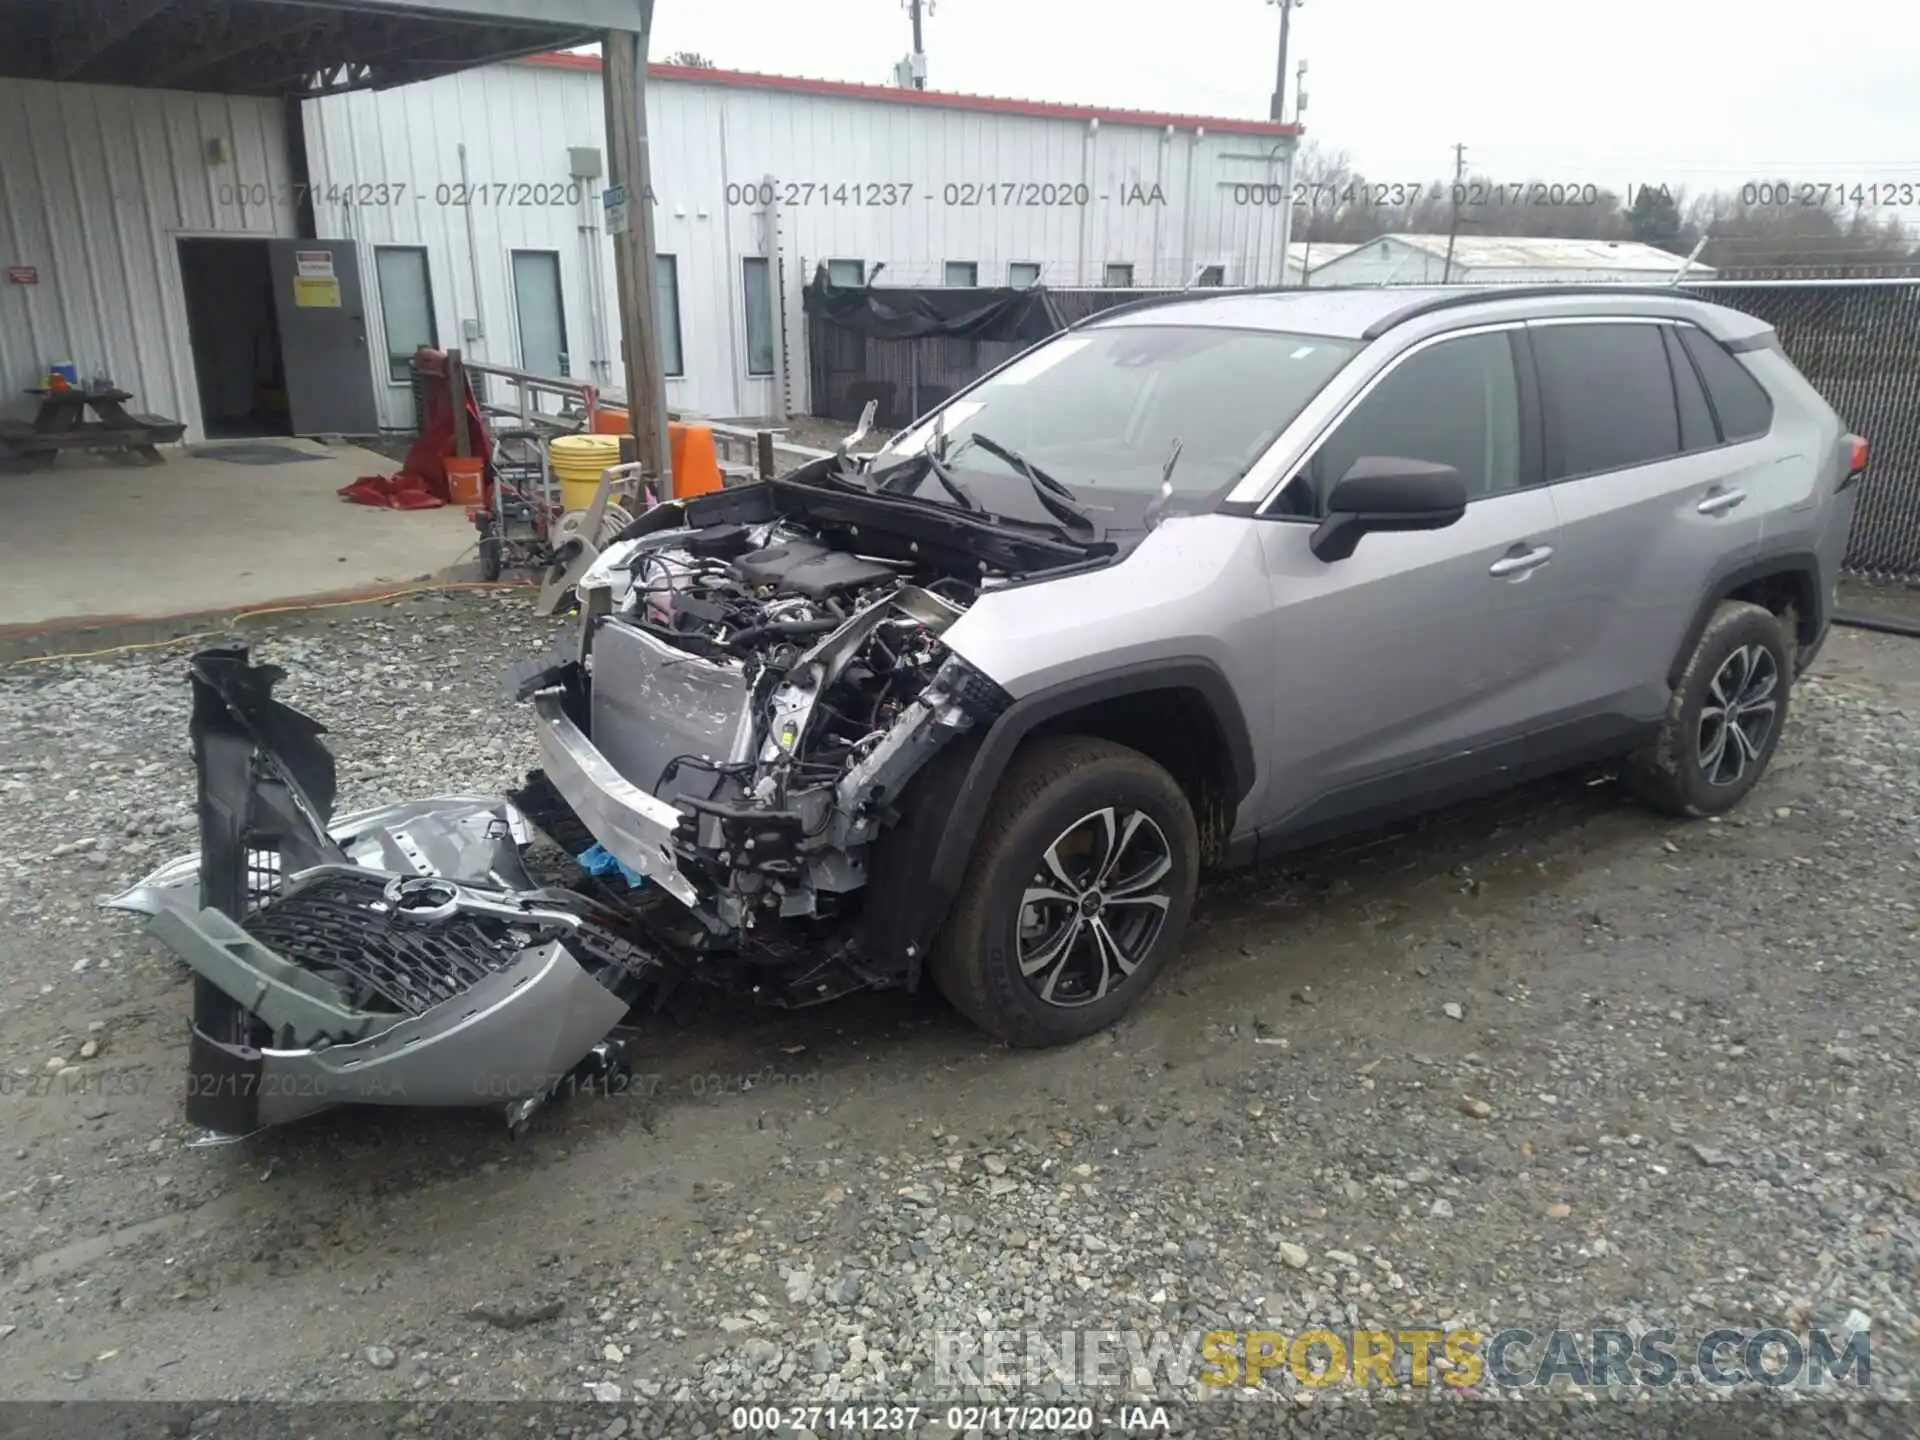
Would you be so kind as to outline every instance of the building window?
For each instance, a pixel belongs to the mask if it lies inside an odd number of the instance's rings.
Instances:
[[[533,374],[550,377],[566,377],[570,374],[558,252],[515,250],[511,255],[521,368]]]
[[[1225,284],[1224,265],[1211,265],[1204,268],[1200,273],[1197,280],[1197,285],[1201,287],[1221,287]]]
[[[944,263],[943,285],[952,288],[972,288],[978,285],[978,266],[976,262],[962,262],[948,261]]]
[[[660,329],[660,352],[663,376],[674,377],[684,375],[676,256],[668,254],[655,254],[656,304]]]
[[[865,282],[864,261],[856,259],[830,259],[826,262],[829,281],[837,287],[850,288],[862,286]]]
[[[437,345],[437,334],[429,280],[427,250],[417,247],[377,247],[374,254],[391,380],[405,383],[410,377],[410,361],[416,350]]]
[[[775,368],[775,333],[770,261],[765,257],[745,257],[742,262],[747,364],[747,373],[752,376],[773,375]]]
[[[1014,262],[1009,265],[1007,283],[1011,288],[1024,289],[1039,283],[1041,275],[1041,267],[1038,263],[1028,262]]]
[[[1103,285],[1108,288],[1131,289],[1134,283],[1134,269],[1131,263],[1110,263],[1105,266]]]

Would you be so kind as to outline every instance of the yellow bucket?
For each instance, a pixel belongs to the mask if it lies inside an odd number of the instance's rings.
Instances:
[[[559,436],[549,444],[549,458],[552,470],[560,485],[563,508],[568,511],[584,511],[590,507],[597,492],[602,474],[606,469],[619,463],[619,438],[613,434],[589,434]]]

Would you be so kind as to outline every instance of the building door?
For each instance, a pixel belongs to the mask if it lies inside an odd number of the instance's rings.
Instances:
[[[299,435],[368,435],[379,430],[372,380],[373,368],[354,242],[342,240],[272,240],[267,242],[292,433]]]
[[[177,244],[186,319],[200,409],[200,432],[208,439],[291,434],[268,242],[263,239],[181,237]]]
[[[553,379],[570,374],[558,252],[515,250],[511,256],[519,343],[519,363],[522,370]]]

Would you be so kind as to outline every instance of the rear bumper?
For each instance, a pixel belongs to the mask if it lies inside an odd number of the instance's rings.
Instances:
[[[208,997],[203,986],[192,1029],[186,1112],[189,1122],[229,1134],[243,1134],[348,1103],[428,1107],[465,1107],[501,1104],[546,1095],[623,1017],[628,1007],[578,963],[562,941],[554,941],[523,951],[514,963],[425,1012],[356,1042],[304,1049],[280,1049],[222,1042],[208,1032],[225,1029],[227,993]]]

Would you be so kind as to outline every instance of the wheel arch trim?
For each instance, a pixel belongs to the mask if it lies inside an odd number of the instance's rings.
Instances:
[[[1827,628],[1829,601],[1820,588],[1820,560],[1812,551],[1789,551],[1741,561],[1716,572],[1670,664],[1667,680],[1670,688],[1677,685],[1717,608],[1739,589],[1756,581],[1788,576],[1804,581],[1812,600],[1812,613],[1802,617],[1802,633],[1788,637],[1796,659],[1817,644]]]
[[[918,986],[928,947],[960,889],[991,799],[1020,745],[1039,727],[1078,710],[1116,699],[1155,692],[1185,691],[1197,694],[1223,736],[1228,783],[1235,806],[1252,790],[1257,773],[1253,743],[1245,715],[1227,676],[1214,661],[1197,655],[1142,661],[1044,688],[1011,703],[970,747],[960,768],[942,788],[938,835],[928,826],[906,843],[918,853],[893,873],[914,875],[917,889],[909,900],[886,907],[886,923],[873,927],[879,960],[905,964],[909,987]]]
[[[993,794],[1019,746],[1037,727],[1080,709],[1127,696],[1166,691],[1191,691],[1201,698],[1224,739],[1231,797],[1236,806],[1253,787],[1256,770],[1251,734],[1237,697],[1223,671],[1212,661],[1198,656],[1144,662],[1079,678],[1040,690],[1015,702],[994,721],[974,755],[960,787],[950,819],[933,858],[931,876],[935,886],[949,894],[956,893]]]

